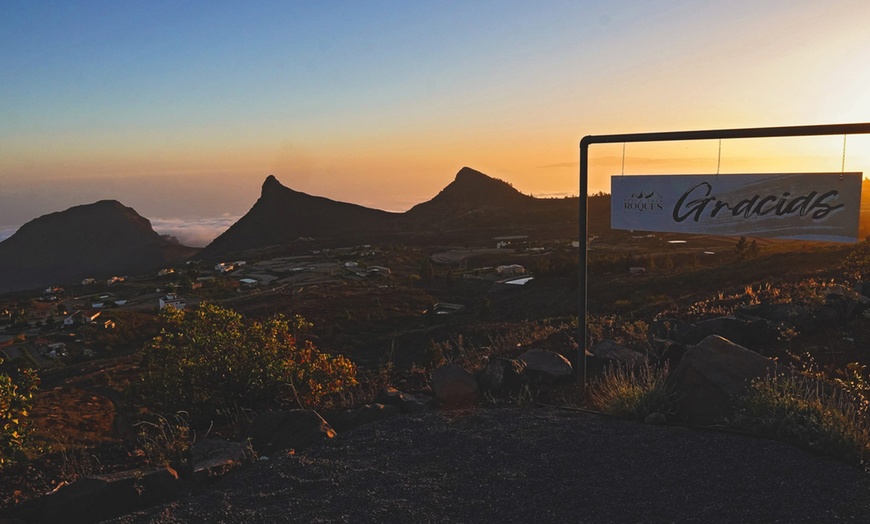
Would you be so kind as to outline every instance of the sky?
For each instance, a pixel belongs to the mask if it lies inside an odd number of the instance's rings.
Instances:
[[[298,191],[392,211],[403,211],[436,195],[464,165],[509,182],[520,191],[542,197],[578,195],[578,143],[584,135],[860,122],[870,122],[870,30],[870,3],[865,0],[722,0],[480,1],[160,1],[141,2],[0,0],[0,239],[39,215],[107,198],[121,201],[152,221],[158,231],[170,233],[193,245],[203,245],[252,207],[268,174]],[[843,157],[843,137],[734,140],[719,142],[627,144],[593,145],[590,151],[590,192],[608,191],[611,174],[745,172],[870,171],[870,136],[849,136]]]

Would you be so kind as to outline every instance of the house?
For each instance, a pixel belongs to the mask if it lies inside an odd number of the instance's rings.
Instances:
[[[98,311],[85,312],[81,310],[78,310],[64,319],[63,323],[65,327],[77,324],[85,324],[94,322],[102,313]]]
[[[157,276],[166,276],[171,275],[175,273],[175,269],[171,268],[165,268],[158,271]]]
[[[214,266],[215,271],[217,271],[222,274],[229,272],[235,269],[235,266],[231,263],[220,262]]]
[[[186,300],[178,295],[170,293],[159,299],[159,309],[161,310],[168,306],[170,306],[180,311],[183,311],[186,305]]]
[[[85,286],[90,285],[92,285],[96,283],[96,280],[93,278],[84,278],[81,283]]]

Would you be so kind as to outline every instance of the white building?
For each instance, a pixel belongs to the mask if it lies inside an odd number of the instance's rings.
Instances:
[[[183,298],[175,294],[168,294],[159,299],[159,309],[161,310],[168,306],[170,306],[180,311],[183,311],[186,305],[186,300]]]

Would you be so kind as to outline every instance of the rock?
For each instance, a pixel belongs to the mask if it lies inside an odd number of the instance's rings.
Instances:
[[[380,393],[375,400],[379,403],[397,406],[404,413],[416,413],[428,411],[435,407],[437,403],[433,397],[423,394],[414,394],[404,393],[392,387],[388,387]]]
[[[269,456],[282,451],[303,449],[323,440],[335,437],[335,431],[320,415],[313,411],[301,410],[289,410],[285,411],[273,411],[260,414],[253,422],[248,432],[254,451],[261,455]]]
[[[442,406],[457,407],[473,405],[480,399],[480,392],[477,381],[472,374],[457,364],[448,364],[439,367],[432,372],[432,389],[436,399]]]
[[[576,341],[576,328],[566,328],[558,331],[541,340],[535,342],[527,346],[527,349],[536,349],[558,353],[565,357],[570,361],[576,359],[578,355],[578,345]]]
[[[169,467],[150,470],[134,470],[92,477],[86,477],[64,486],[47,495],[26,502],[15,509],[13,517],[20,518],[29,523],[76,522],[81,523],[94,523],[127,514],[144,507],[174,499],[181,492],[183,485],[176,472]]]
[[[746,392],[748,384],[751,380],[776,371],[776,364],[769,359],[716,335],[711,335],[698,344],[689,348],[677,367],[671,374],[668,380],[675,394],[675,407],[677,420],[694,424],[707,425],[718,422],[723,418],[734,414],[733,398]]]
[[[517,358],[526,364],[526,374],[532,382],[548,384],[570,380],[573,374],[573,369],[569,361],[563,356],[557,353],[535,349],[531,349]]]
[[[324,417],[331,427],[340,433],[399,414],[401,410],[397,405],[376,403],[366,405],[359,408],[329,413]]]
[[[519,393],[524,386],[528,384],[528,379],[525,375],[525,362],[517,359],[509,359],[497,358],[489,361],[483,370],[479,371],[475,376],[480,387],[483,392],[498,395],[514,395]]]
[[[660,319],[652,322],[650,327],[653,337],[663,339],[671,340],[683,345],[689,345],[696,344],[702,340],[706,335],[694,325],[688,323],[677,319]]]
[[[192,449],[192,456],[193,464],[192,468],[194,481],[200,482],[221,476],[231,470],[254,461],[252,451],[247,443],[225,441],[218,439],[208,438],[194,443]]]
[[[605,360],[632,363],[637,363],[641,362],[646,358],[641,353],[621,346],[615,341],[610,339],[606,339],[594,345],[589,349],[589,353],[596,358]]]
[[[756,317],[742,318],[728,316],[714,318],[696,323],[695,326],[706,336],[717,335],[740,345],[752,347],[760,346],[775,340],[779,332],[778,326],[765,319]]]

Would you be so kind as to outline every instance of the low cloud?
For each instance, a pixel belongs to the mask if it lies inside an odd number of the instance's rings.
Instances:
[[[182,244],[193,247],[204,247],[241,218],[237,216],[219,216],[221,217],[199,218],[159,218],[151,219],[153,229],[161,235],[170,235],[176,237]]]
[[[12,236],[16,232],[18,228],[17,226],[13,227],[7,226],[0,226],[0,242],[1,242]]]

